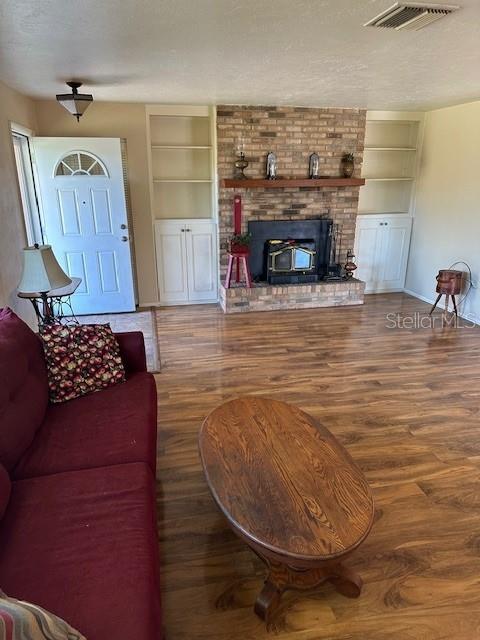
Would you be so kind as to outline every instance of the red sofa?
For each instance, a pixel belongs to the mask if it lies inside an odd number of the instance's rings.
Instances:
[[[33,602],[62,617],[90,640],[160,640],[161,634],[158,543],[156,521],[155,478],[156,452],[156,390],[153,376],[147,373],[143,337],[140,332],[117,334],[127,375],[127,382],[59,405],[48,404],[47,377],[42,347],[37,335],[8,308],[0,311],[0,517],[0,588],[10,596]]]

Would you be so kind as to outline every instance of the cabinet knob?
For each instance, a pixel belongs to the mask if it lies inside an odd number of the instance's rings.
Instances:
[[[185,232],[185,229],[183,228],[182,227],[181,232]]]
[[[126,236],[122,236],[121,240],[123,241],[121,242],[126,242],[128,241],[128,237]]]
[[[191,232],[191,229],[187,229],[184,231],[188,232]]]
[[[122,230],[126,229],[127,227],[127,225],[125,224],[121,224],[120,227]]]

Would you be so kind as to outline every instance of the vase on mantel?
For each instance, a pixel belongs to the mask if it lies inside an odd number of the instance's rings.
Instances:
[[[351,153],[345,153],[342,157],[341,164],[341,168],[342,174],[344,178],[351,178],[353,175],[355,166],[354,163],[354,155]]]

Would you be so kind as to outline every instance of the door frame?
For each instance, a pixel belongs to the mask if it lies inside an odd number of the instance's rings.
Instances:
[[[40,244],[44,244],[44,227],[38,195],[37,178],[35,172],[35,165],[33,159],[31,140],[36,135],[33,131],[13,121],[9,121],[12,145],[12,151],[14,159],[17,176],[19,195],[22,208],[27,244],[31,246],[36,243]],[[15,148],[15,139],[19,140],[21,144],[20,151],[18,155]]]

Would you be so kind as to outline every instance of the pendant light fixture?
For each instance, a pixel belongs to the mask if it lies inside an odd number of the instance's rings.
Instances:
[[[82,86],[81,82],[70,81],[66,83],[72,90],[72,93],[68,94],[57,94],[56,99],[67,111],[76,117],[78,122],[81,117],[93,100],[93,96],[90,94],[82,94],[78,93],[78,89]]]

